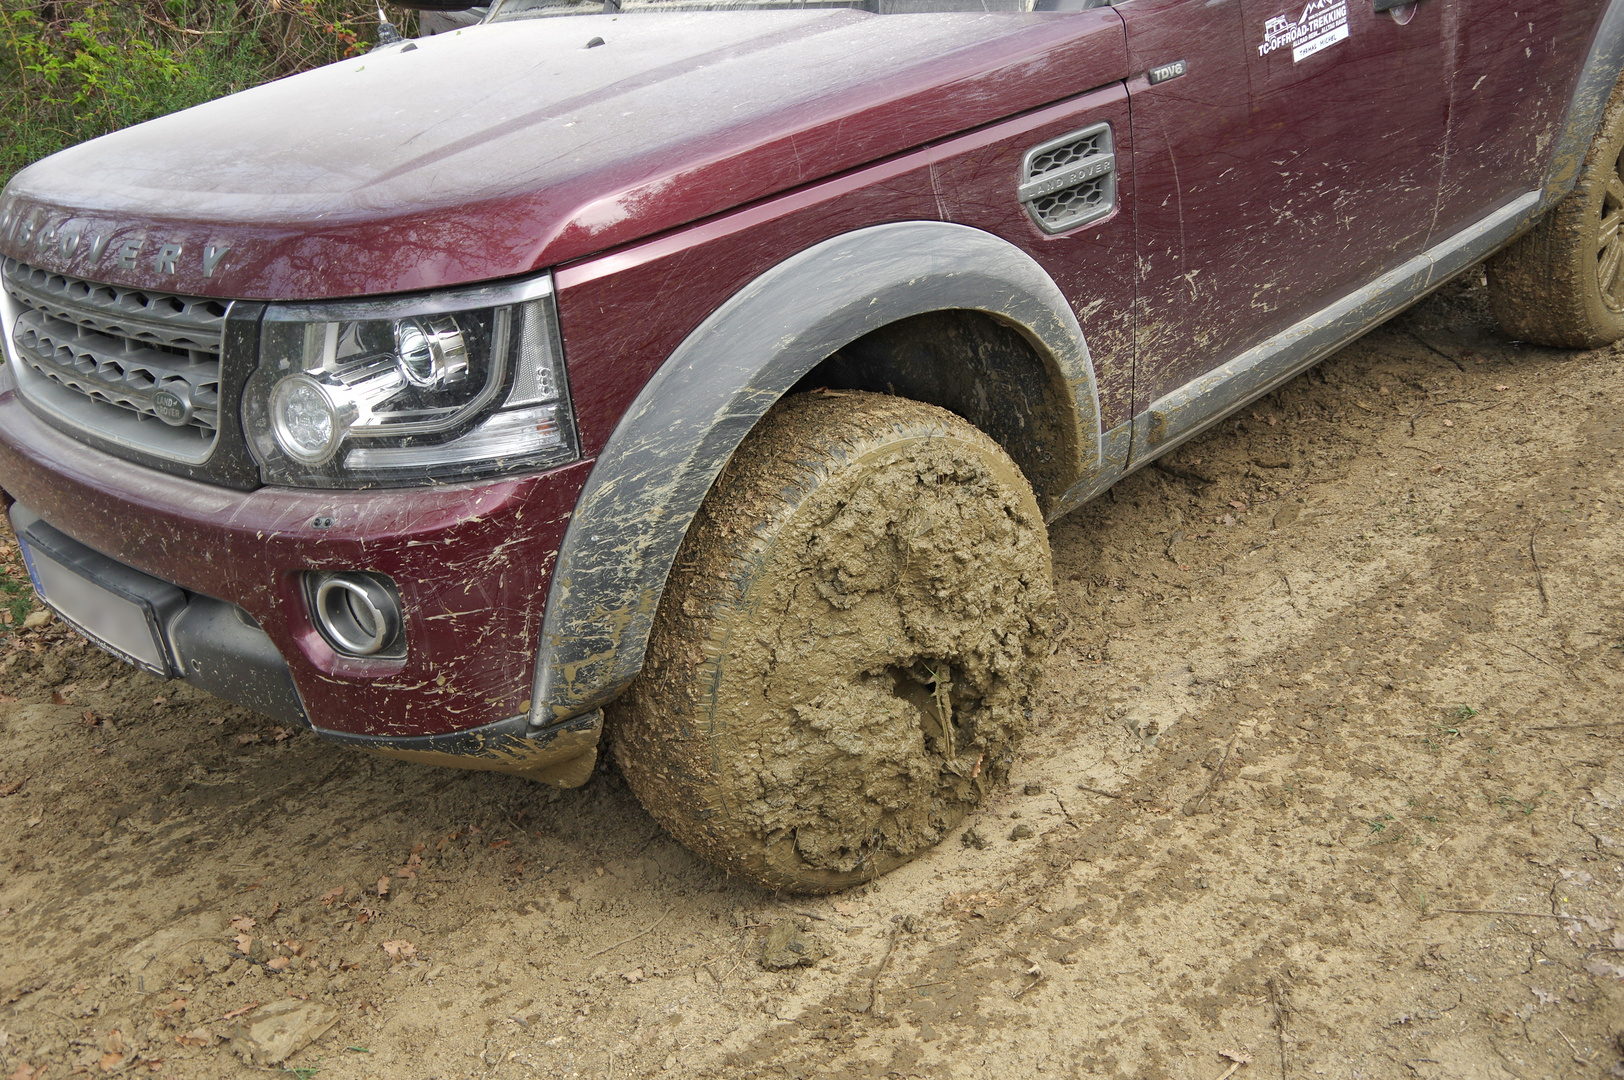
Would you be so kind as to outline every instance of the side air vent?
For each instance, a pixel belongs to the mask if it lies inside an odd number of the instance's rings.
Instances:
[[[1039,145],[1025,154],[1017,195],[1038,226],[1048,233],[1059,233],[1101,218],[1110,213],[1115,203],[1115,159],[1110,125],[1102,123]]]

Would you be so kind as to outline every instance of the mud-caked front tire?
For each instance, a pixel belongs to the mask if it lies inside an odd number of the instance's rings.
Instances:
[[[615,758],[639,801],[678,839],[725,870],[774,890],[832,892],[882,875],[940,841],[1007,773],[1026,717],[1055,602],[1047,534],[1032,489],[1009,457],[987,436],[945,409],[875,394],[841,392],[798,395],[777,406],[743,443],[711,490],[685,541],[657,613],[644,670],[608,717]]]
[[[1553,347],[1596,348],[1624,338],[1624,86],[1623,82],[1613,92],[1573,190],[1534,226],[1487,263],[1490,302],[1503,332],[1515,338]]]

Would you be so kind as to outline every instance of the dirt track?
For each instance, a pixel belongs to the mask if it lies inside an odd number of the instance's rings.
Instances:
[[[1526,1078],[1624,1075],[1624,770],[1618,762],[1624,677],[1624,357],[1514,347],[1485,329],[1479,290],[1459,286],[1424,304],[1052,529],[1065,628],[1059,637],[1034,735],[1008,789],[970,823],[985,847],[953,841],[875,885],[821,900],[779,899],[727,881],[663,835],[608,768],[583,789],[562,793],[491,775],[444,772],[340,751],[190,691],[134,674],[53,627],[0,636],[0,1076],[235,1075],[245,1069],[221,1037],[285,1000],[335,1025],[285,1064],[319,1077],[691,1076],[1158,1077],[1215,1080],[1240,1056],[1237,1077]],[[813,968],[768,973],[755,960],[769,925],[799,919],[831,953]]]

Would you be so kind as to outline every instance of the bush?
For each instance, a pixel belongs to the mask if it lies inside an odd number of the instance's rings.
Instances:
[[[376,37],[377,6],[367,0],[47,0],[28,6],[9,3],[0,6],[0,184],[29,162],[81,141],[237,90],[364,52]]]

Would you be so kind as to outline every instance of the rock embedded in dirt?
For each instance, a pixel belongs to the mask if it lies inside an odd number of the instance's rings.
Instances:
[[[1029,825],[1025,824],[1021,824],[1014,827],[1009,834],[1009,840],[1014,841],[1029,839],[1035,835],[1035,830]]]
[[[820,939],[798,928],[793,922],[786,920],[772,924],[762,944],[759,959],[760,966],[767,970],[782,970],[797,967],[810,967],[831,954]]]
[[[964,832],[960,838],[963,845],[967,847],[973,847],[979,850],[983,850],[988,846],[989,842],[979,831],[972,827]]]
[[[232,1048],[247,1063],[253,1065],[273,1065],[281,1063],[322,1035],[338,1021],[338,1014],[332,1007],[316,1002],[303,1002],[293,998],[273,1002],[249,1015],[233,1026],[228,1034]]]

